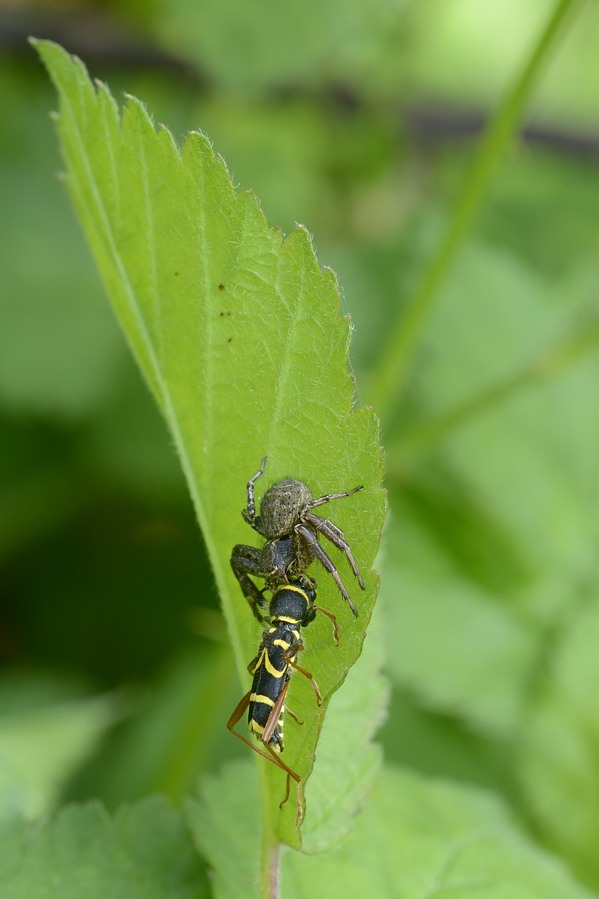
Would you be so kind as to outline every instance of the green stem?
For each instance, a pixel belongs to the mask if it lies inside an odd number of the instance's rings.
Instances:
[[[259,773],[262,801],[262,814],[261,818],[262,830],[260,890],[261,899],[280,899],[280,857],[281,845],[276,835],[272,809],[272,800],[268,778],[264,763],[259,763]]]
[[[578,328],[540,357],[505,379],[447,411],[401,433],[388,447],[389,458],[398,460],[401,466],[405,464],[406,458],[439,442],[448,433],[467,422],[477,415],[505,400],[518,391],[535,383],[555,376],[588,352],[596,347],[599,342],[599,322],[590,322]],[[390,472],[391,476],[396,473],[392,466]]]
[[[391,333],[374,374],[369,398],[384,423],[389,420],[393,408],[400,400],[410,366],[427,320],[453,261],[481,205],[496,168],[516,130],[524,108],[543,64],[547,59],[565,19],[578,0],[560,0],[541,35],[535,50],[522,71],[506,94],[481,141],[466,183],[436,255],[427,269],[419,286],[407,303],[406,311],[399,317]]]

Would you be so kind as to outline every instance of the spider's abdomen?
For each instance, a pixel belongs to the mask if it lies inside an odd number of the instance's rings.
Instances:
[[[303,482],[292,479],[285,479],[275,483],[267,490],[262,499],[260,509],[261,531],[269,539],[287,535],[291,533],[312,497],[310,490]]]

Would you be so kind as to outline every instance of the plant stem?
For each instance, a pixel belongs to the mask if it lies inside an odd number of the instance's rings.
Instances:
[[[505,96],[491,121],[478,149],[466,183],[436,254],[423,276],[421,283],[407,303],[405,311],[396,321],[374,374],[369,398],[384,423],[389,420],[394,407],[400,400],[410,366],[428,318],[452,263],[481,205],[495,170],[517,126],[543,64],[547,59],[568,14],[578,0],[558,0],[556,7],[540,37],[535,50]]]
[[[259,778],[261,783],[262,809],[262,839],[261,852],[260,893],[261,899],[279,899],[280,893],[280,854],[281,844],[276,836],[272,811],[272,799],[270,795],[267,776],[263,764],[260,764]]]

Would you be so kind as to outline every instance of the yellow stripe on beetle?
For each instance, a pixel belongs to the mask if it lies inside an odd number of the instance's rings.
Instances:
[[[270,697],[263,694],[250,693],[250,702],[259,703],[266,705],[273,708],[275,704],[274,700]]]

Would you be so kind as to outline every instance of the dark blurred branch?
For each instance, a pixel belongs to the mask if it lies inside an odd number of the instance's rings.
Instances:
[[[156,45],[151,37],[110,15],[88,10],[57,14],[47,12],[0,10],[0,53],[34,57],[27,41],[30,36],[57,41],[70,52],[80,56],[87,65],[116,66],[134,69],[148,69],[167,73],[204,93],[213,86],[208,74],[185,60],[167,52]],[[434,148],[449,141],[476,139],[487,127],[489,116],[486,111],[416,102],[407,106],[398,101],[395,107],[391,106],[387,114],[395,118],[415,141]],[[369,111],[369,106],[353,86],[337,82],[322,85],[320,89],[298,84],[284,84],[265,86],[263,96],[266,103],[285,104],[300,99],[312,101],[316,105],[326,106],[338,113],[350,116]],[[564,154],[587,158],[599,158],[599,135],[575,130],[529,123],[524,123],[519,132],[521,140]]]
[[[196,67],[156,46],[150,38],[113,17],[95,11],[85,10],[56,14],[28,11],[0,10],[0,53],[35,57],[28,43],[28,38],[32,36],[57,42],[71,53],[77,55],[89,66],[105,64],[135,69],[150,69],[169,73],[193,85],[198,89],[208,89],[208,77]]]
[[[443,108],[424,104],[409,107],[406,116],[408,130],[418,141],[435,145],[453,139],[476,138],[488,125],[488,115],[481,111],[471,111]],[[586,133],[530,123],[524,123],[519,132],[520,138],[528,143],[541,145],[566,154],[584,157],[595,157],[599,155],[599,134]]]

